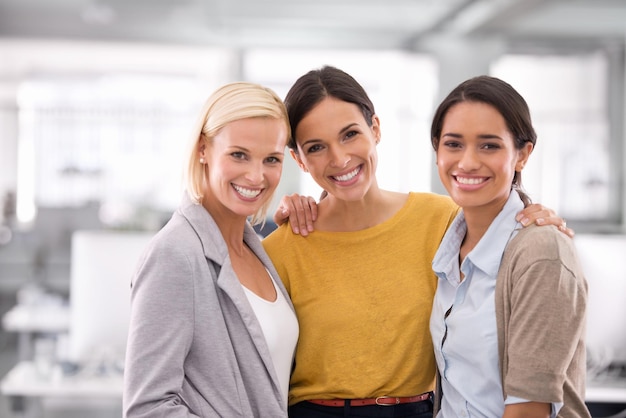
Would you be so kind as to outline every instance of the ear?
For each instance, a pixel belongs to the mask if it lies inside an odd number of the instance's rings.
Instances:
[[[202,137],[200,137],[198,144],[198,155],[203,158],[205,158],[206,157],[205,152],[206,148],[206,144],[202,139]]]
[[[381,135],[380,120],[379,118],[376,114],[372,116],[372,124],[371,128],[374,135],[376,139],[376,144],[380,144],[379,143],[381,139]]]
[[[529,142],[526,142],[523,148],[518,151],[518,160],[515,167],[515,171],[521,172],[526,164],[534,148],[533,144]]]
[[[298,153],[294,150],[290,148],[289,151],[291,156],[296,162],[302,171],[303,170],[304,172],[308,172],[308,170],[303,162],[300,157]]]

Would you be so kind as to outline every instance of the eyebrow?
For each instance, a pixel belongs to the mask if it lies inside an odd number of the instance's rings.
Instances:
[[[352,127],[360,125],[356,122],[354,122],[349,124],[340,130],[339,133],[343,133],[351,129]]]
[[[347,125],[339,130],[338,134],[342,134],[348,131],[355,126],[356,126],[360,125],[356,122],[352,122]],[[314,143],[322,141],[323,140],[316,138],[312,138],[314,139],[309,139],[303,142],[301,146],[304,146],[310,143]]]
[[[227,148],[227,152],[228,150],[230,152],[235,150],[239,151],[250,152],[250,150],[244,147],[236,145],[232,145]]]
[[[482,134],[478,135],[478,138],[484,140],[492,140],[490,139],[504,140],[503,138],[497,135],[493,134]],[[451,132],[450,133],[446,133],[442,134],[442,137],[446,137],[461,138],[464,136],[462,135],[457,133]]]
[[[234,145],[229,147],[228,148],[227,150],[228,152],[239,151],[245,152],[249,154],[252,152],[247,148],[236,145]],[[278,151],[276,151],[269,154],[267,155],[273,155],[271,156],[278,155],[284,155],[284,152]]]

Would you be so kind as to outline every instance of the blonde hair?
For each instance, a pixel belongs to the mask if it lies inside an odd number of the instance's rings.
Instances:
[[[185,187],[189,196],[195,203],[200,204],[203,198],[203,188],[205,176],[205,167],[200,162],[200,146],[205,140],[209,146],[209,143],[225,125],[238,120],[250,118],[271,118],[283,120],[287,129],[287,139],[291,136],[286,108],[282,101],[274,91],[258,84],[246,82],[234,82],[225,85],[216,90],[207,100],[203,106],[200,116],[192,132],[185,175]],[[266,203],[252,216],[251,223],[256,224],[263,222],[270,204],[272,196],[269,196]]]

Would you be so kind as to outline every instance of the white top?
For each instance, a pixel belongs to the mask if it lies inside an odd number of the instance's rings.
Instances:
[[[263,331],[270,352],[273,360],[274,367],[279,379],[283,395],[283,402],[287,406],[289,383],[295,349],[299,334],[299,328],[296,316],[294,312],[290,307],[285,298],[272,279],[277,296],[276,301],[269,301],[260,297],[248,289],[244,286],[242,286]]]

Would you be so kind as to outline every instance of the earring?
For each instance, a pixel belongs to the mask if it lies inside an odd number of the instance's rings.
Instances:
[[[205,164],[205,159],[204,158],[200,158],[199,162],[201,163],[199,164]]]

